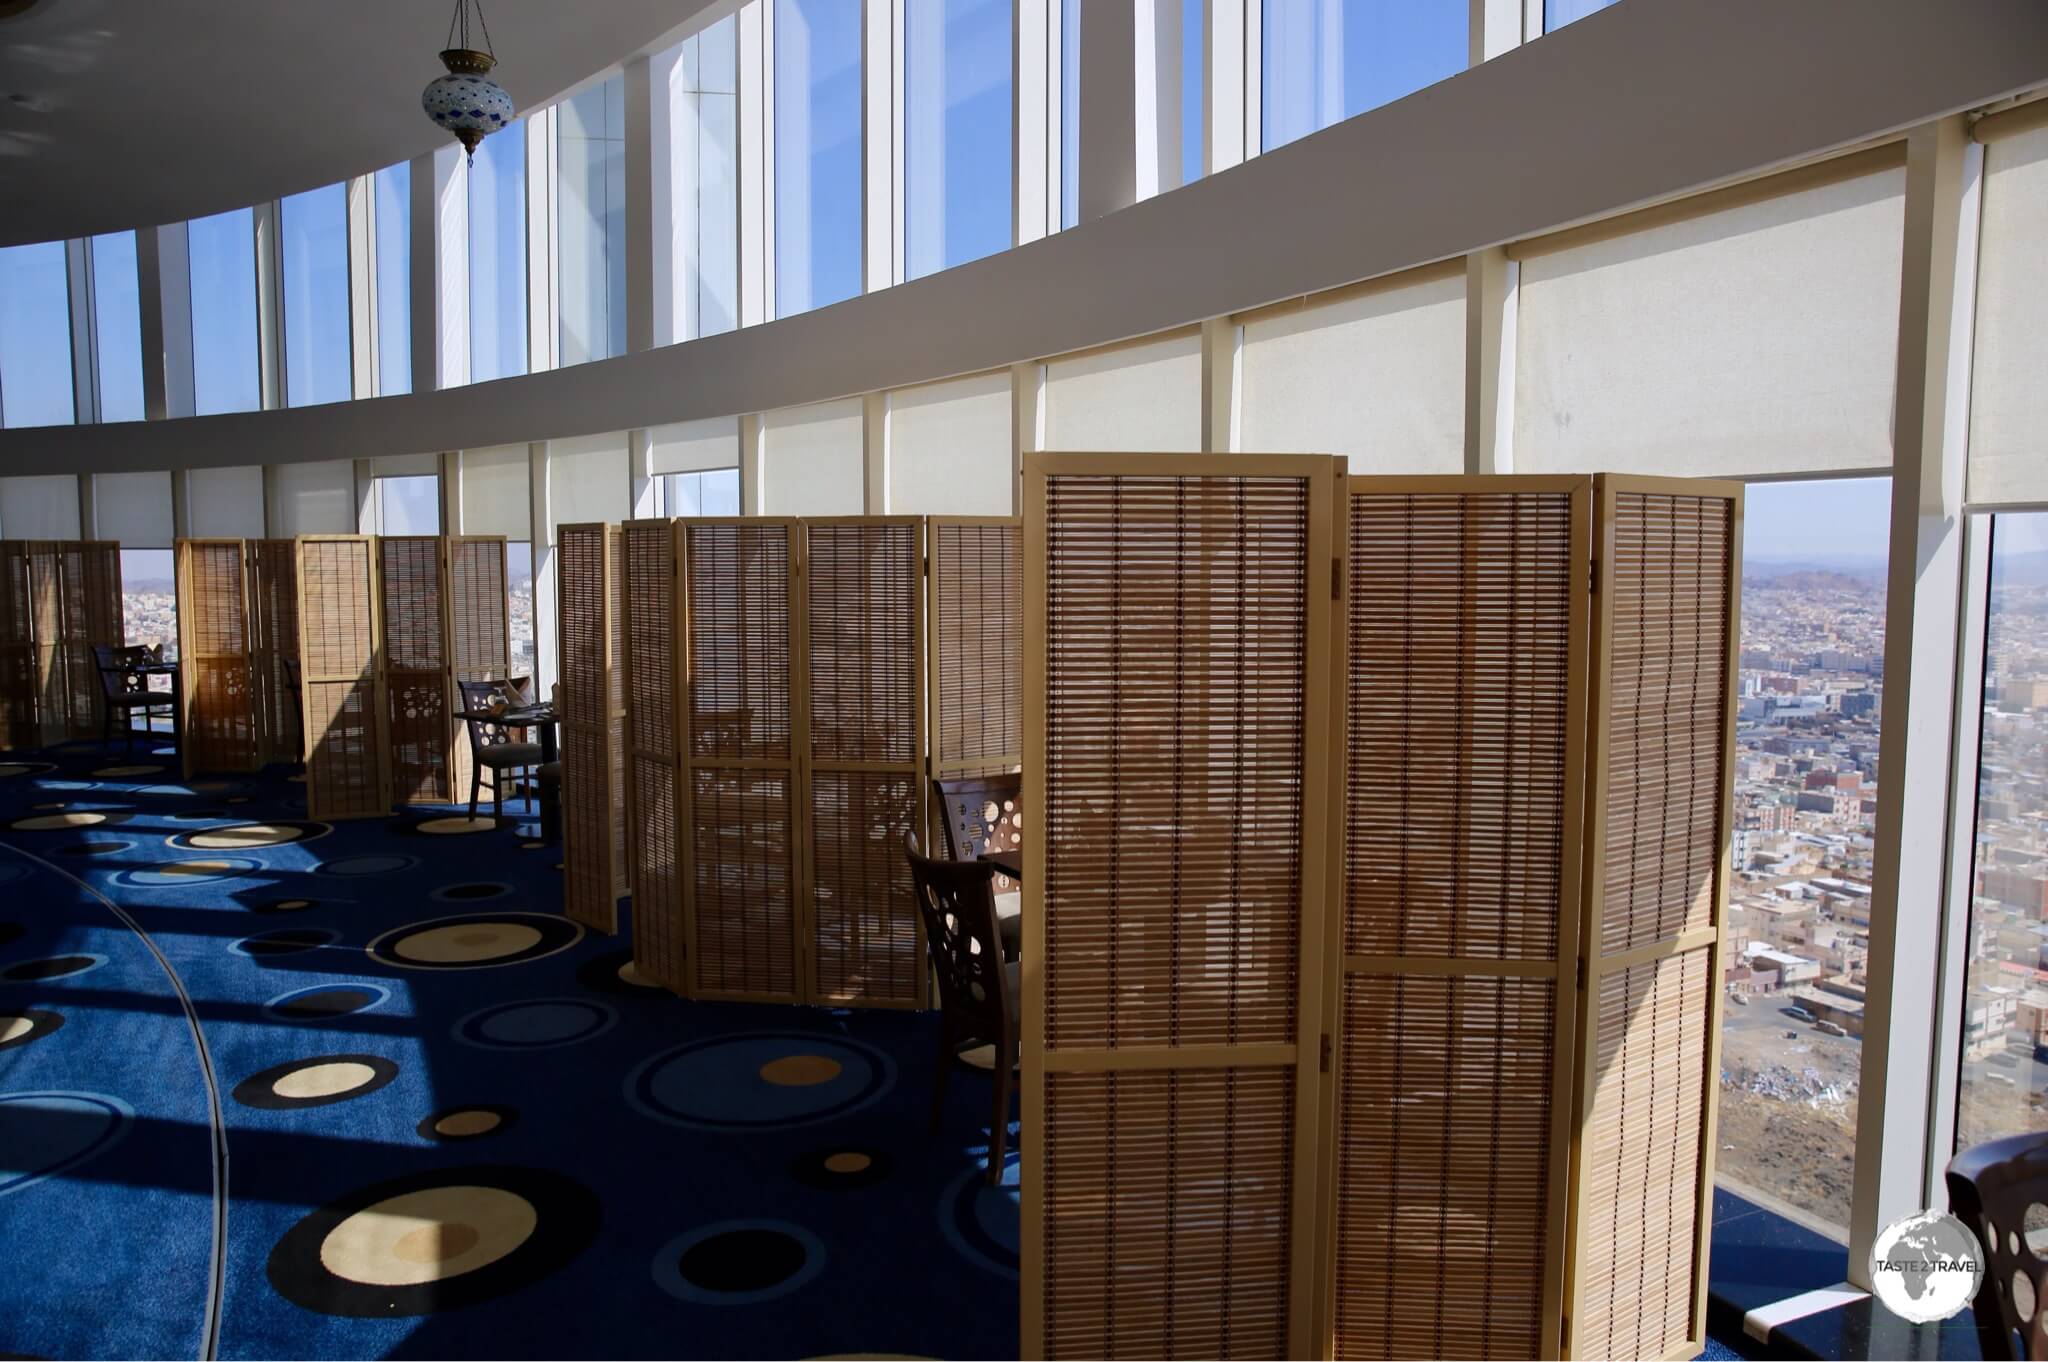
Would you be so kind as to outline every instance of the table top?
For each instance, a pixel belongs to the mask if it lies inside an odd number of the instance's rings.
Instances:
[[[118,670],[132,674],[153,675],[177,675],[180,669],[178,663],[166,662],[151,663],[120,666]]]
[[[983,852],[979,857],[979,860],[996,866],[1006,874],[1021,881],[1023,854],[1021,850]]]
[[[499,724],[510,727],[522,727],[559,723],[559,716],[550,704],[537,704],[526,706],[514,706],[497,713],[478,709],[466,709],[459,711],[457,717],[465,719]]]

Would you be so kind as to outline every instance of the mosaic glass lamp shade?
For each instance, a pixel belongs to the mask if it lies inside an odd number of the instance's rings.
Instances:
[[[505,90],[488,77],[496,61],[489,54],[465,48],[451,48],[439,54],[449,73],[427,84],[422,95],[422,108],[433,122],[453,134],[471,156],[484,137],[509,125],[515,119],[515,105]]]

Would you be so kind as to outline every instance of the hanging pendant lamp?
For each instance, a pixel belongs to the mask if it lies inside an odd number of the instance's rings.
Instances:
[[[439,54],[449,73],[428,83],[422,95],[422,107],[432,122],[455,135],[471,159],[482,138],[511,124],[516,112],[511,96],[488,76],[496,63],[480,1],[474,0],[483,49],[471,47],[469,25],[472,0],[457,0],[448,38],[449,47]]]

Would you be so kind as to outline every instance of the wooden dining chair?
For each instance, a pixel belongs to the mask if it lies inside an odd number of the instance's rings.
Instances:
[[[1977,1145],[1954,1157],[1945,1173],[1952,1213],[1976,1235],[1985,1255],[1987,1272],[1972,1305],[1981,1355],[1987,1359],[2048,1359],[2048,1262],[2030,1241],[2026,1216],[2031,1206],[2048,1202],[2048,1133],[2034,1132]]]
[[[133,669],[154,660],[150,649],[143,646],[124,646],[94,645],[93,650],[102,688],[103,716],[102,743],[111,743],[118,720],[125,734],[125,750],[132,753],[135,733],[134,716],[139,711],[142,715],[145,732],[149,731],[157,710],[174,719],[174,692],[150,689],[147,676]]]
[[[489,770],[495,817],[502,819],[506,781],[516,779],[514,772],[536,768],[542,763],[539,743],[522,740],[526,730],[476,718],[465,719],[472,760],[468,816],[474,819],[485,772]],[[458,682],[463,709],[471,712],[487,710],[494,698],[504,697],[513,703],[526,703],[523,677],[508,681],[464,681]]]
[[[984,851],[1004,851],[1021,849],[1023,806],[1021,772],[996,775],[934,779],[932,784],[950,859],[957,862],[975,861]],[[1021,917],[1016,909],[1018,885],[1008,876],[997,871],[992,887],[999,900],[999,921],[1005,958],[1018,959],[1021,948]],[[1003,912],[1005,900],[1012,907]]]
[[[994,1097],[987,1181],[1000,1183],[1019,1048],[1019,1001],[1021,984],[1018,963],[1002,959],[992,887],[994,867],[975,861],[938,861],[923,856],[915,833],[906,836],[905,846],[932,967],[938,979],[941,1007],[941,1030],[932,1108],[932,1132],[941,1129],[947,1075],[960,1052],[983,1045],[994,1046]]]

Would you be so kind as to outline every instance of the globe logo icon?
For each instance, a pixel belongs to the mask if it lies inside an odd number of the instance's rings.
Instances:
[[[1893,1313],[1912,1323],[1935,1323],[1952,1318],[1971,1304],[1981,1283],[1987,1263],[1977,1237],[1960,1220],[1944,1212],[1926,1211],[1900,1218],[1884,1228],[1875,1239],[1871,1252],[1870,1277],[1876,1298]]]

